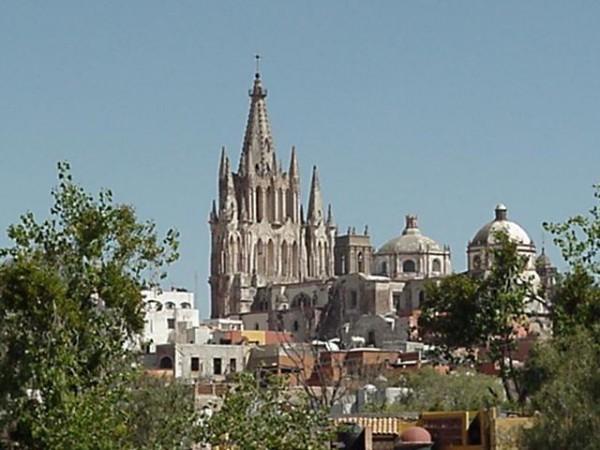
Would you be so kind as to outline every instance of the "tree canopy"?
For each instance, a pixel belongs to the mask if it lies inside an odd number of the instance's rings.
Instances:
[[[425,298],[421,303],[421,315],[419,319],[419,330],[424,339],[435,345],[438,351],[449,361],[480,358],[482,354],[490,361],[499,366],[507,397],[511,400],[516,400],[520,390],[517,371],[514,366],[513,361],[519,328],[527,325],[528,315],[527,302],[535,298],[531,284],[524,274],[526,259],[518,253],[517,246],[504,231],[496,234],[496,245],[490,249],[491,267],[483,276],[475,276],[468,274],[458,274],[447,277],[436,283],[428,283]]]
[[[587,271],[595,276],[600,276],[600,184],[593,185],[596,204],[591,207],[587,215],[579,214],[573,216],[561,223],[544,222],[543,226],[548,231],[554,235],[553,241],[560,249],[564,259],[572,269],[578,266],[583,268]]]
[[[110,191],[104,189],[96,196],[91,195],[73,181],[68,163],[60,163],[58,169],[58,186],[51,191],[54,202],[48,219],[38,222],[32,213],[23,214],[19,223],[9,227],[8,234],[14,245],[0,250],[0,427],[4,441],[19,448],[43,449],[89,449],[166,448],[137,445],[131,440],[130,425],[135,412],[129,403],[139,390],[133,341],[143,325],[141,288],[156,283],[164,274],[164,266],[177,258],[177,233],[171,230],[160,240],[153,222],[139,222],[132,206],[115,204]]]
[[[439,411],[474,410],[496,406],[504,401],[503,389],[497,377],[490,376],[478,373],[474,370],[461,369],[447,373],[441,373],[431,367],[426,367],[418,370],[406,372],[394,380],[389,380],[388,386],[403,388],[404,392],[395,402],[388,404],[371,403],[367,408],[374,412],[384,411],[389,413],[408,412]]]
[[[274,377],[260,379],[248,373],[241,373],[238,378],[235,386],[226,394],[222,407],[211,415],[204,418],[203,425],[202,441],[223,448],[237,448],[247,450],[268,450],[275,449],[298,450],[329,450],[330,430],[326,414],[323,409],[316,408],[303,391],[291,391],[281,379]]]
[[[600,289],[599,281],[600,219],[600,185],[596,185],[594,195],[597,204],[591,208],[588,216],[576,215],[561,223],[544,223],[545,228],[554,235],[554,239],[571,270],[560,279],[552,297],[552,315],[554,338],[535,347],[524,371],[524,385],[531,399],[531,408],[536,414],[535,426],[524,433],[524,445],[530,450],[540,450],[550,448],[565,448],[596,449],[600,440]]]
[[[596,449],[600,440],[600,343],[598,339],[599,334],[581,326],[568,335],[562,335],[554,340],[542,343],[533,350],[525,375],[525,381],[531,393],[531,408],[536,414],[535,427],[525,431],[524,440],[527,449],[542,450],[556,448]]]

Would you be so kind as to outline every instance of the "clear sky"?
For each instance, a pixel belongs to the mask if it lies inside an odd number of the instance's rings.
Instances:
[[[224,144],[237,168],[256,53],[263,54],[262,71],[277,152],[287,167],[291,145],[297,145],[305,200],[311,165],[318,164],[326,203],[331,201],[341,232],[351,224],[360,229],[368,223],[375,247],[402,232],[405,213],[418,214],[423,232],[452,248],[454,268],[464,270],[466,243],[481,225],[492,219],[495,204],[502,201],[509,207],[509,217],[521,224],[541,247],[543,220],[561,220],[592,205],[592,184],[600,181],[600,3],[596,1],[347,1],[284,2],[280,1],[158,1],[44,2],[0,1],[0,229],[4,229],[28,209],[41,218],[47,216],[57,160],[70,160],[75,177],[90,190],[111,187],[119,201],[134,204],[142,218],[154,219],[162,231],[175,226],[181,233],[181,259],[171,270],[167,285],[195,287],[202,315],[208,314],[209,207],[215,195],[220,147]],[[559,254],[552,248],[549,255],[561,266]],[[8,243],[3,232],[0,245]]]

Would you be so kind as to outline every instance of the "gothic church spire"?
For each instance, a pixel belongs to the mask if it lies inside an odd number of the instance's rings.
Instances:
[[[307,221],[310,223],[319,224],[323,219],[323,204],[317,167],[313,165],[313,170],[310,194],[309,198],[308,207]]]
[[[274,154],[275,150],[266,104],[267,90],[263,88],[259,71],[256,72],[253,87],[249,92],[250,100],[250,108],[244,138],[242,150],[242,157],[240,163],[240,172],[245,172],[248,168],[248,162],[251,161],[259,174],[269,173],[277,169],[272,166],[274,159]]]

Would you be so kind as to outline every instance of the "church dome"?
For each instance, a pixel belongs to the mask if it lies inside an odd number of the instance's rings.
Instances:
[[[535,265],[537,269],[542,269],[549,268],[553,267],[550,258],[546,255],[545,250],[546,249],[542,249],[542,251],[540,255],[536,258]]]
[[[526,231],[518,224],[507,219],[507,210],[506,206],[502,204],[497,204],[495,211],[495,219],[485,225],[476,233],[469,246],[482,246],[493,245],[495,242],[495,233],[502,231],[506,232],[511,240],[521,245],[532,246],[533,243]]]
[[[443,248],[434,240],[422,234],[417,224],[417,217],[410,215],[406,217],[406,227],[401,235],[387,242],[378,250],[377,254],[396,254],[411,253],[438,252],[444,252]]]

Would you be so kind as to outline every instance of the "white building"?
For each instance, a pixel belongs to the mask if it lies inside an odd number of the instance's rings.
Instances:
[[[199,326],[199,312],[194,306],[194,293],[181,290],[162,291],[157,290],[147,290],[142,291],[145,313],[145,323],[142,341],[146,353],[155,353],[157,345],[186,341],[187,330]]]
[[[246,345],[229,345],[182,343],[174,343],[157,346],[155,369],[164,370],[171,370],[174,377],[189,381],[200,379],[218,381],[223,381],[228,376],[244,370],[250,347]]]

